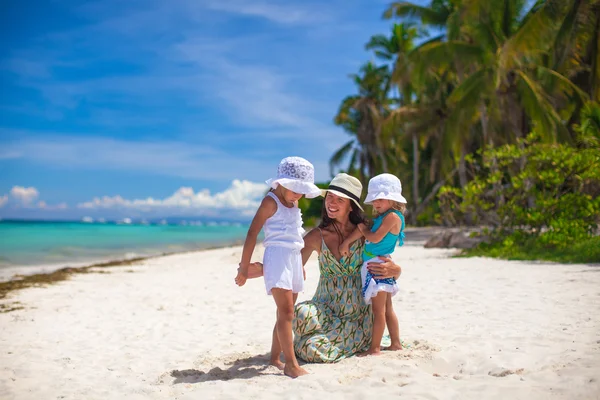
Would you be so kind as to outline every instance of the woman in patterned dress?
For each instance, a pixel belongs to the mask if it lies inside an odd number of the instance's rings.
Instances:
[[[324,193],[325,198],[323,206],[321,224],[305,236],[302,257],[304,265],[315,250],[319,255],[319,263],[320,277],[317,289],[312,299],[296,305],[293,325],[294,337],[294,348],[297,357],[308,362],[335,362],[366,350],[371,342],[373,317],[371,307],[365,304],[362,295],[361,271],[364,240],[360,239],[351,244],[348,256],[342,257],[339,251],[339,244],[356,229],[358,223],[363,222],[359,201],[363,186],[358,179],[342,173],[335,176]],[[382,258],[383,262],[369,265],[369,270],[380,278],[399,277],[402,269],[388,258]]]
[[[371,342],[373,317],[370,306],[366,305],[362,297],[361,269],[364,240],[360,239],[350,245],[349,255],[341,258],[339,246],[345,238],[352,233],[363,219],[359,202],[362,190],[362,186],[359,180],[346,174],[340,173],[334,177],[327,189],[323,191],[324,199],[321,224],[304,236],[304,247],[301,252],[304,265],[315,250],[319,255],[319,263],[320,277],[317,289],[312,299],[295,305],[293,325],[295,355],[306,362],[332,363],[366,350]],[[382,279],[393,277],[397,279],[401,273],[401,268],[388,258],[382,258],[383,262],[369,265],[370,272]],[[249,278],[262,276],[262,264],[253,262],[249,271]],[[278,349],[274,338],[272,352]]]

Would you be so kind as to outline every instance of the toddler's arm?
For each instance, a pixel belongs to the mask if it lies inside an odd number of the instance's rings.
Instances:
[[[348,256],[349,254],[349,246],[357,240],[363,237],[363,235],[358,227],[340,244],[339,248],[340,254],[343,256]]]
[[[377,243],[381,241],[391,230],[399,226],[401,227],[401,221],[396,213],[390,213],[385,216],[381,225],[375,232],[371,232],[364,224],[359,224],[358,227],[366,239],[367,240],[373,243]]]

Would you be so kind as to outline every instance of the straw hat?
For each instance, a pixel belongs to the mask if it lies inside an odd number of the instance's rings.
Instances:
[[[369,204],[378,199],[385,199],[395,201],[399,203],[407,203],[407,200],[402,195],[402,188],[401,181],[395,176],[391,174],[385,173],[374,177],[369,181],[367,198],[365,200],[365,204]]]
[[[338,173],[332,180],[327,189],[321,189],[321,195],[325,196],[328,191],[333,193],[338,196],[349,199],[355,203],[360,209],[364,211],[360,204],[360,198],[362,191],[362,184],[358,179],[345,173]]]
[[[321,193],[320,189],[314,184],[314,167],[310,162],[300,157],[285,157],[279,164],[277,172],[277,177],[265,181],[271,188],[276,189],[279,184],[287,189],[297,193],[305,195],[308,198],[318,197]]]

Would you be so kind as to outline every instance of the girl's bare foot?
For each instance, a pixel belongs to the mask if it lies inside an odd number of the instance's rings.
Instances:
[[[358,354],[357,356],[360,357],[373,356],[377,356],[381,355],[380,349],[370,349],[366,351]]]
[[[284,370],[284,366],[285,364],[279,359],[271,359],[269,363],[271,365],[276,367],[280,370]]]
[[[403,348],[401,344],[393,344],[387,347],[382,348],[382,350],[387,351],[395,351],[402,350]]]
[[[292,378],[296,378],[300,376],[308,374],[309,373],[298,365],[294,365],[286,363],[284,369],[284,374]]]

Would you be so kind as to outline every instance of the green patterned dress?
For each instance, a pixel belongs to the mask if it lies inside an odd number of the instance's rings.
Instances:
[[[315,295],[311,300],[300,303],[295,307],[295,317],[293,322],[294,340],[294,346],[297,357],[308,362],[315,362],[332,363],[351,356],[361,351],[368,349],[371,340],[372,324],[372,313],[369,306],[365,304],[361,291],[361,276],[360,272],[363,260],[362,255],[364,245],[360,239],[350,246],[350,255],[337,261],[322,239],[321,250],[319,257],[320,280]]]

